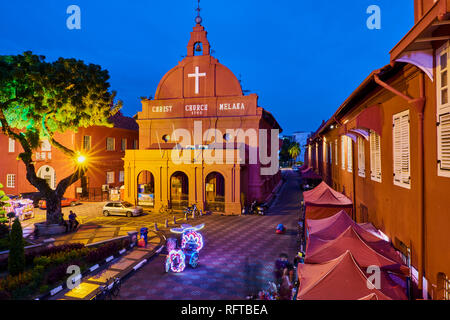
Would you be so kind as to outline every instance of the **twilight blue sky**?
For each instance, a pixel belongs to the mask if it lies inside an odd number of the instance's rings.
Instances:
[[[242,79],[243,88],[259,94],[259,105],[272,112],[286,133],[316,130],[322,120],[327,120],[352,91],[358,86],[371,71],[389,63],[389,51],[413,25],[413,0],[347,0],[343,1],[269,0],[201,0],[202,16],[215,57]],[[47,56],[48,61],[61,57],[72,57],[100,65],[109,70],[111,86],[124,102],[124,113],[131,116],[141,109],[139,96],[154,96],[160,78],[182,59],[194,23],[196,0],[121,0],[21,0],[23,1],[0,1],[0,54],[16,54],[28,50]],[[66,26],[66,8],[74,3],[81,8],[81,30],[68,30]],[[366,27],[367,7],[374,4],[380,6],[382,17],[381,30],[370,30]]]

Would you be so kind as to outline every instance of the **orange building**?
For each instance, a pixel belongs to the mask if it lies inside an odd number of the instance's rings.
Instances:
[[[448,94],[450,79],[450,0],[416,0],[415,5],[415,25],[391,51],[391,64],[371,73],[337,110],[331,118],[319,128],[309,141],[306,162],[320,173],[326,182],[337,190],[343,192],[354,201],[353,219],[359,222],[371,222],[386,234],[412,267],[412,276],[422,290],[424,298],[450,299],[450,252],[448,248],[450,241],[450,203],[449,199],[450,181],[450,103]]]
[[[131,202],[152,206],[157,210],[165,206],[177,209],[196,203],[198,208],[230,214],[240,214],[243,204],[253,200],[265,201],[271,197],[274,189],[280,182],[278,159],[280,126],[269,112],[258,106],[258,98],[256,94],[244,95],[239,81],[231,71],[210,54],[210,45],[207,39],[207,33],[201,23],[201,18],[197,17],[187,48],[187,56],[163,77],[158,86],[154,100],[142,100],[142,111],[136,116],[139,127],[139,150],[126,151],[125,159],[125,199]],[[276,161],[268,161],[264,156],[269,156]]]
[[[108,198],[108,189],[122,186],[124,178],[123,159],[126,149],[137,148],[139,136],[137,123],[133,118],[125,117],[120,112],[109,119],[115,126],[111,128],[99,127],[79,128],[77,132],[69,132],[55,135],[56,140],[72,150],[79,151],[87,155],[88,169],[86,176],[69,187],[65,193],[65,197],[74,197],[89,200],[100,200]],[[18,156],[23,150],[21,144],[0,133],[0,148],[6,151],[2,158],[0,168],[0,181],[3,185],[5,193],[12,195],[17,195],[21,193],[37,192],[36,188],[30,184],[26,178],[26,170],[22,161],[18,160]],[[55,188],[60,180],[71,174],[75,169],[74,163],[64,154],[46,141],[42,141],[40,149],[35,152],[34,158],[37,176],[47,180],[50,187]]]

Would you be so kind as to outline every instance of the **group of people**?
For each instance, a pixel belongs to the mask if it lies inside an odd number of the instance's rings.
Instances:
[[[61,213],[61,223],[64,227],[65,225],[65,232],[74,231],[76,230],[79,224],[79,223],[76,218],[77,218],[77,216],[71,209],[68,218],[69,218],[68,222],[64,219],[64,215],[65,214]]]

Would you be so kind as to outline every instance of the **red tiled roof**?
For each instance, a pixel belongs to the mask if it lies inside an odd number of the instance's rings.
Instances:
[[[135,119],[131,117],[127,117],[123,115],[121,111],[118,111],[117,113],[109,118],[109,122],[113,123],[115,128],[119,128],[123,129],[134,130],[138,131],[139,127]]]

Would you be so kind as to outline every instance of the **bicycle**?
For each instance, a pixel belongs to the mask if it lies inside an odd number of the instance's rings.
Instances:
[[[168,205],[164,205],[159,209],[159,213],[162,214],[166,213],[168,214],[172,214],[173,212],[174,211],[170,208],[169,207]]]

